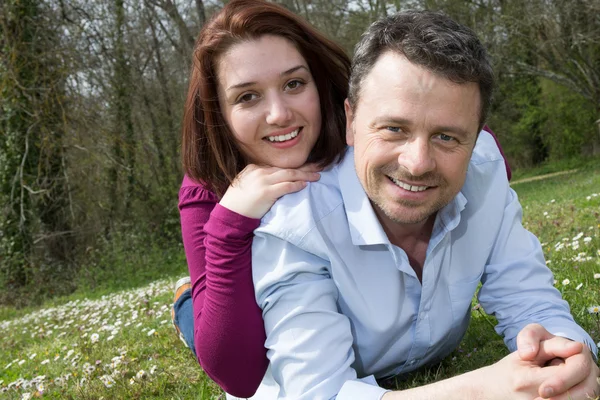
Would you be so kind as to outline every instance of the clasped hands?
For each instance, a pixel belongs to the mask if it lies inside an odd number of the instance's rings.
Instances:
[[[565,338],[552,335],[545,328],[538,324],[529,324],[517,335],[517,350],[491,366],[489,372],[496,376],[492,376],[494,389],[505,392],[506,399],[520,399],[539,400],[543,399],[560,400],[580,400],[597,399],[600,394],[600,386],[598,381],[599,369],[588,348],[580,342],[575,342]]]

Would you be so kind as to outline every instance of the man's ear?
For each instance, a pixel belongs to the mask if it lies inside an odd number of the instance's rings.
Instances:
[[[350,104],[348,99],[345,99],[344,103],[346,119],[346,141],[348,146],[354,146],[354,131],[353,122],[354,115]]]

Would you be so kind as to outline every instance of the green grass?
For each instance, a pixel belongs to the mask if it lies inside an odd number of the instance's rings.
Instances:
[[[90,255],[91,264],[88,274],[79,276],[79,289],[72,295],[48,301],[41,306],[20,309],[0,307],[0,388],[7,388],[0,398],[20,399],[27,393],[41,392],[46,399],[216,399],[222,393],[203,373],[190,353],[174,335],[169,313],[173,280],[185,274],[185,264],[181,247],[164,250],[151,244],[142,251],[126,251],[132,244],[125,239],[121,248]],[[597,320],[586,308],[600,303],[600,279],[594,279],[594,273],[600,273],[600,163],[587,163],[571,174],[513,185],[524,207],[524,224],[541,239],[550,268],[555,272],[556,285],[570,304],[575,318],[591,335],[595,341],[600,341],[600,328]],[[508,353],[501,338],[496,335],[492,327],[494,319],[474,310],[470,327],[459,348],[439,364],[416,372],[401,380],[386,382],[389,387],[401,389],[421,385],[493,363]],[[42,388],[31,382],[37,376],[44,376]],[[102,378],[109,374],[114,382],[106,386]],[[92,343],[92,334],[99,334],[98,342]],[[110,265],[120,265],[116,275]]]

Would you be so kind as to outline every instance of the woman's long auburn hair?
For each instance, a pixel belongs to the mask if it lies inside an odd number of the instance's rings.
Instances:
[[[350,69],[350,60],[341,47],[330,40],[301,18],[281,6],[261,0],[232,0],[202,28],[195,45],[191,74],[182,127],[182,159],[184,172],[192,179],[201,183],[220,197],[238,174],[248,163],[224,119],[219,106],[217,86],[217,64],[219,57],[235,44],[245,41],[256,39],[264,35],[274,35],[282,37],[292,42],[308,64],[319,94],[322,118],[321,133],[307,160],[325,166],[340,159],[345,149],[345,118],[343,102],[347,98]]]

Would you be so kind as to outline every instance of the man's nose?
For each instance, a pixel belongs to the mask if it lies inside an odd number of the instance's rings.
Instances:
[[[434,155],[434,150],[430,142],[429,138],[421,138],[417,137],[410,140],[403,144],[402,151],[398,157],[398,161],[400,166],[404,167],[407,172],[414,176],[421,176],[435,169],[436,165],[436,161]]]
[[[281,95],[273,95],[269,97],[269,104],[267,112],[266,122],[271,125],[276,125],[283,126],[287,124],[290,120],[292,116],[291,110],[289,106]]]

